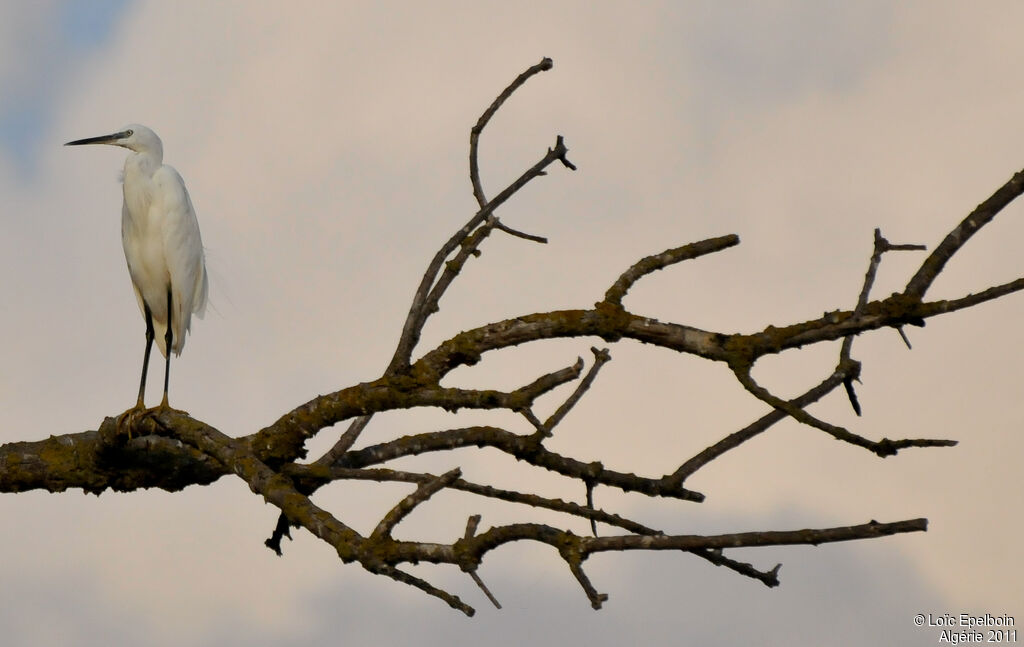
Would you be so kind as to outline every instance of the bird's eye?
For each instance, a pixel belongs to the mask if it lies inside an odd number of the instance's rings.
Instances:
[[[126,135],[130,137],[131,136],[134,134],[134,131],[130,129],[126,131]]]

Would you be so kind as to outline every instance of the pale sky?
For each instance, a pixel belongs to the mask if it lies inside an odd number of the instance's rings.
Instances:
[[[468,129],[514,75],[548,55],[556,65],[518,92],[485,132],[481,153],[484,188],[493,196],[563,135],[579,171],[554,169],[499,211],[508,224],[551,239],[546,247],[494,235],[450,292],[424,336],[422,350],[462,330],[518,314],[593,304],[624,268],[646,254],[711,236],[737,233],[740,247],[645,278],[625,301],[633,312],[728,333],[792,323],[855,304],[876,226],[892,241],[935,245],[968,211],[1024,166],[1023,4],[935,2],[393,3],[11,2],[0,4],[0,297],[5,306],[0,328],[0,443],[92,429],[134,403],[144,332],[119,246],[121,149],[61,147],[68,140],[112,132],[133,121],[153,127],[190,190],[206,244],[213,306],[172,367],[171,402],[230,435],[248,434],[312,397],[378,376],[389,360],[414,288],[434,251],[474,210],[467,169]],[[698,472],[687,484],[709,497],[700,505],[597,492],[597,503],[673,533],[793,529],[928,517],[930,531],[865,542],[732,553],[765,569],[781,561],[781,587],[774,590],[681,554],[610,554],[589,560],[589,575],[609,601],[596,613],[564,565],[547,547],[519,544],[489,554],[480,573],[506,608],[495,611],[465,575],[450,567],[417,570],[478,608],[471,620],[415,590],[339,562],[330,549],[300,530],[279,559],[263,546],[278,516],[235,478],[178,493],[0,495],[0,621],[6,645],[455,644],[935,645],[939,629],[914,627],[914,614],[1010,614],[1024,624],[1020,551],[1024,405],[1018,386],[1024,296],[1016,295],[909,329],[913,352],[890,330],[858,338],[853,355],[864,362],[860,420],[838,391],[812,411],[871,438],[940,437],[961,440],[957,448],[908,451],[884,460],[788,422]],[[720,365],[622,342],[589,395],[559,428],[552,449],[655,477],[766,412]],[[1023,276],[1024,207],[1012,205],[950,264],[929,296],[950,298]],[[499,352],[448,382],[505,389],[572,362],[601,340],[583,339]],[[400,538],[449,541],[462,534],[467,514],[482,513],[484,526],[547,515],[447,493],[399,526]],[[468,478],[506,486],[528,483],[551,495],[580,498],[579,488],[492,454],[459,453],[402,464],[435,472],[460,465]],[[839,350],[836,343],[765,360],[754,375],[781,395],[795,395],[830,373]],[[409,487],[340,484],[315,499],[351,526],[367,532]],[[453,416],[427,411],[380,415],[363,436],[367,443],[453,425]],[[903,287],[923,255],[887,255],[874,294],[884,296]],[[522,424],[511,418],[475,414],[464,420]],[[339,431],[324,430],[312,449],[328,447]],[[159,402],[156,371],[147,401]]]

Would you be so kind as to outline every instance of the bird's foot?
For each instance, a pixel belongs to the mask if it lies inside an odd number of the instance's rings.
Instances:
[[[190,414],[186,411],[174,408],[169,405],[166,394],[160,404],[149,411],[156,414],[165,413],[173,413],[190,417]]]
[[[141,401],[117,417],[117,426],[119,434],[127,434],[128,440],[132,439],[132,430],[138,422],[145,418],[149,412]]]
[[[149,420],[148,433],[154,433],[159,425],[159,421],[152,418],[162,414],[171,413],[186,416],[190,416],[187,411],[174,408],[169,405],[165,398],[160,405],[147,409],[141,401],[117,417],[117,428],[119,434],[126,434],[130,441],[133,435],[133,429],[138,429],[141,422]]]

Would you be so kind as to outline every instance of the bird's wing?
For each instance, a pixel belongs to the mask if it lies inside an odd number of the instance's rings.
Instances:
[[[172,287],[172,330],[174,351],[179,354],[184,344],[185,333],[189,330],[191,314],[196,313],[199,317],[204,313],[208,291],[203,248],[198,222],[188,192],[180,175],[171,167],[165,165],[156,171],[153,176],[159,203],[162,212],[161,231],[166,261]]]

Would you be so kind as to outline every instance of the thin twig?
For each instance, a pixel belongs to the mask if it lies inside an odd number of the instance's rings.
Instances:
[[[370,536],[370,541],[378,541],[383,538],[390,537],[392,529],[419,505],[425,502],[436,493],[449,485],[461,475],[460,468],[455,468],[428,482],[422,484],[412,493],[405,497],[388,512],[378,524]]]
[[[531,401],[561,385],[578,378],[584,366],[584,361],[578,356],[576,362],[572,365],[541,376],[530,383],[513,391],[512,394],[525,397]]]
[[[566,561],[582,560],[595,553],[611,551],[652,550],[687,551],[710,550],[714,551],[733,548],[794,545],[813,545],[876,538],[911,532],[927,531],[928,519],[919,518],[902,521],[883,523],[872,520],[865,524],[817,529],[731,533],[716,535],[623,535],[599,537],[583,537],[544,524],[523,523],[494,527],[469,539],[459,539],[458,552],[470,559],[479,561],[488,552],[506,544],[518,541],[536,541],[555,547]]]
[[[911,344],[902,326],[897,326],[896,329],[904,343],[907,346],[908,350],[912,350]]]
[[[701,556],[717,566],[724,566],[738,573],[760,581],[770,588],[779,586],[778,574],[782,564],[778,564],[769,571],[761,571],[749,564],[728,558],[723,554],[721,549],[706,549],[690,551],[696,555]]]
[[[529,407],[524,407],[519,410],[519,413],[524,416],[529,423],[533,426],[537,433],[543,436],[547,435],[543,422],[541,422]]]
[[[465,538],[470,538],[474,536],[481,520],[482,516],[478,514],[472,515],[467,519],[467,526],[464,535]]]
[[[478,154],[479,138],[483,130],[496,112],[509,97],[530,78],[538,73],[554,68],[552,59],[545,57],[537,64],[529,68],[522,73],[508,86],[499,95],[481,115],[476,124],[472,127],[470,137],[470,176],[474,195],[480,208],[484,207],[487,201],[481,185],[478,161]]]
[[[424,580],[391,566],[381,566],[370,570],[372,572],[385,575],[399,582],[405,583],[442,600],[451,607],[458,610],[471,618],[475,613],[475,609],[464,602],[457,596],[432,585]]]
[[[585,494],[587,507],[591,509],[595,509],[594,500],[594,482],[587,480],[585,482],[586,489]],[[596,519],[591,515],[590,520],[591,530],[594,537],[598,536],[596,521]]]
[[[881,230],[877,227],[874,231],[873,249],[863,283],[862,288],[852,315],[854,317],[861,315],[868,301],[871,289],[875,281],[879,264],[888,242],[881,235]],[[854,377],[846,376],[842,383],[852,408],[857,416],[861,415],[861,409],[854,385]],[[840,351],[840,362],[851,361],[852,346],[854,339],[854,335],[847,335],[843,340]]]
[[[860,293],[852,315],[855,318],[860,316],[868,302],[870,293],[876,278],[877,272],[882,256],[885,252],[892,251],[926,250],[925,245],[909,244],[893,244],[883,237],[880,229],[876,228],[874,232],[873,249]],[[847,377],[844,381],[844,387],[851,405],[857,416],[861,415],[861,409],[854,386],[854,377]],[[844,337],[840,352],[840,362],[850,361],[854,334]]]
[[[548,240],[546,237],[529,234],[509,227],[496,218],[494,228],[504,232],[515,237],[542,244],[546,244]]]
[[[713,536],[637,536],[633,535],[592,538],[580,537],[581,550],[587,554],[606,551],[633,550],[688,550],[695,547],[718,549],[741,547],[773,546],[807,544],[814,545],[880,537],[909,532],[927,531],[927,519],[919,518],[899,522],[881,523],[873,520],[865,524],[819,529],[808,529],[784,531],[768,531],[737,533]]]
[[[333,464],[351,448],[367,425],[374,414],[369,414],[355,418],[333,447],[314,463],[316,465],[323,465],[328,466]]]
[[[797,421],[825,432],[837,439],[869,450],[882,458],[894,455],[901,449],[912,447],[947,447],[956,445],[958,441],[939,439],[912,439],[892,440],[885,438],[877,442],[853,433],[842,427],[821,420],[810,414],[804,409],[774,395],[755,381],[750,374],[749,366],[733,366],[734,373],[741,385],[754,396],[770,405],[783,410]]]
[[[477,572],[477,564],[473,564],[471,568],[467,568],[463,567],[463,570],[467,571],[473,580],[495,607],[498,609],[502,608],[499,602],[482,580]],[[473,515],[468,518],[464,538],[469,539],[474,536],[479,523],[481,519],[481,515]]]
[[[972,293],[956,299],[935,301],[922,304],[920,308],[922,316],[926,317],[949,313],[959,310],[969,308],[985,302],[993,300],[1017,291],[1024,290],[1024,278],[1019,278],[1013,281],[988,288],[977,293]]]
[[[878,267],[887,242],[881,235],[881,230],[877,227],[874,232],[873,250],[858,299],[853,312],[854,317],[859,316],[868,302],[869,295],[877,274]],[[840,352],[840,361],[850,359],[850,355],[854,336],[850,334],[844,338]]]
[[[591,350],[595,358],[595,362],[573,392],[535,432],[539,441],[540,437],[551,437],[553,430],[576,404],[591,386],[602,366],[611,359],[608,349],[599,349],[592,347]]]
[[[907,285],[903,294],[909,297],[921,299],[932,283],[957,251],[979,230],[988,223],[1009,204],[1024,192],[1024,170],[1017,173],[991,196],[980,204],[953,229],[926,259]]]
[[[566,560],[572,573],[584,590],[591,603],[592,608],[596,610],[600,609],[609,596],[603,593],[599,593],[590,581],[588,576],[584,572],[582,566],[582,560],[576,558],[566,557]]]
[[[621,301],[634,283],[644,276],[673,264],[692,259],[728,248],[739,244],[739,237],[731,234],[725,236],[709,239],[667,250],[658,254],[645,257],[626,270],[607,291],[604,300],[608,303],[621,306]]]

